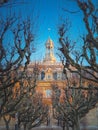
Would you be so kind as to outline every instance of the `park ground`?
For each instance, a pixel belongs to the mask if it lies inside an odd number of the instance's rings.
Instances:
[[[36,127],[31,130],[62,130],[62,128],[57,126],[39,126],[41,127]],[[81,126],[81,130],[98,130],[98,126],[87,126],[85,129],[84,126]],[[0,130],[6,130],[5,127],[1,127],[0,125]],[[15,130],[15,128],[10,128],[10,130]],[[22,128],[21,130],[23,130]],[[66,130],[66,129],[65,128],[65,130]],[[71,129],[70,128],[70,130],[71,130]]]

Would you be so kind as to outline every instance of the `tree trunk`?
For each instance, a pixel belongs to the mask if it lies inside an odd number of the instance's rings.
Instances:
[[[59,126],[60,124],[60,120],[58,119],[57,125]]]
[[[63,130],[65,130],[65,122],[63,120]]]
[[[18,130],[21,130],[21,126],[22,125],[18,124]]]
[[[48,127],[48,118],[47,120],[47,124],[46,124]]]
[[[67,122],[66,125],[66,130],[69,130],[69,126]]]
[[[26,124],[24,124],[24,130],[26,130]]]
[[[80,116],[76,115],[75,128],[75,130],[80,130],[80,122],[79,117]]]
[[[73,125],[72,130],[75,130],[75,125]]]
[[[6,126],[6,130],[9,130],[9,122],[5,122]]]
[[[63,126],[63,130],[65,130],[65,126]]]
[[[9,125],[11,118],[11,116],[3,116],[4,122],[5,120],[6,130],[9,130]]]

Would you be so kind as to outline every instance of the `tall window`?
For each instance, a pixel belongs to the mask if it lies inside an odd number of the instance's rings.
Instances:
[[[45,72],[43,70],[41,73],[41,80],[44,80],[45,74]]]
[[[53,77],[56,81],[57,79],[57,72],[54,72],[53,75]]]
[[[47,91],[46,89],[46,97],[49,98],[51,97],[52,93],[52,91],[48,89]]]
[[[66,75],[62,72],[62,80],[65,80],[66,79]]]
[[[60,79],[61,79],[61,73],[58,73],[58,74],[57,78]]]

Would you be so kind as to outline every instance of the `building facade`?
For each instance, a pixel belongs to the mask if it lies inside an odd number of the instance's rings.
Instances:
[[[39,92],[43,94],[43,101],[47,104],[51,105],[51,99],[52,89],[52,85],[54,84],[58,85],[59,89],[60,87],[61,89],[66,87],[66,77],[64,73],[63,72],[63,67],[62,63],[57,61],[55,56],[54,53],[54,44],[53,42],[49,37],[45,44],[46,50],[45,55],[42,61],[38,63],[39,69],[39,73],[38,78],[37,85],[36,89],[38,93]],[[90,111],[87,115],[87,116],[83,118],[83,120],[87,119],[87,124],[92,126],[97,126],[96,124],[98,123],[97,121],[98,117],[98,113],[96,116],[96,112],[98,108],[94,108],[96,109],[90,110]],[[74,81],[78,82],[78,78],[79,78],[77,74],[75,73],[71,74],[66,68],[67,74],[67,75],[71,81],[70,82],[72,83]],[[32,65],[33,67],[35,63],[32,62],[31,64],[30,62],[29,69],[33,70],[32,69]],[[88,84],[87,80],[84,84],[84,86],[87,86]],[[94,122],[94,117],[97,120],[95,121]]]
[[[40,61],[38,64],[39,69],[39,73],[38,78],[37,85],[36,89],[38,93],[39,92],[43,94],[43,101],[44,99],[45,103],[49,103],[50,105],[51,101],[51,97],[52,91],[51,93],[52,89],[52,84],[56,84],[60,87],[64,87],[65,83],[65,76],[63,72],[63,66],[61,62],[57,62],[56,58],[54,54],[54,44],[53,42],[49,37],[45,44],[45,46],[46,50],[45,55],[41,63]],[[33,61],[32,64],[31,62],[28,68],[31,69],[32,69],[32,65],[33,67],[34,65]]]

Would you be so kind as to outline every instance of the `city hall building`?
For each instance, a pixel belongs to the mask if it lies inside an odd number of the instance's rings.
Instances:
[[[63,72],[63,66],[61,62],[57,62],[56,58],[54,54],[54,44],[53,42],[49,37],[45,44],[45,55],[43,59],[42,58],[42,62],[38,62],[39,73],[37,82],[37,86],[36,88],[37,92],[39,92],[43,94],[43,101],[48,104],[49,103],[50,105],[51,101],[51,94],[52,86],[53,84],[57,84],[59,87],[64,88],[66,80],[65,82],[65,78],[66,78]],[[31,69],[32,71],[32,67],[36,64],[33,62],[31,62],[28,67],[29,72]]]
[[[39,92],[42,93],[43,97],[43,101],[47,104],[51,105],[52,101],[51,103],[52,86],[54,84],[58,85],[59,88],[62,89],[66,87],[66,83],[67,83],[65,74],[63,72],[63,68],[64,70],[62,63],[57,61],[55,56],[54,53],[54,44],[53,42],[49,37],[45,44],[45,49],[46,49],[44,58],[43,58],[41,62],[38,62],[39,72],[37,83],[36,89],[38,93]],[[97,119],[98,121],[98,109],[96,105],[96,108],[89,111],[90,112],[86,115],[87,116],[82,119],[85,120],[88,122],[88,125],[96,126],[98,122]],[[75,80],[78,80],[78,75],[74,73],[73,74],[71,73],[66,69],[67,75],[69,78],[71,83],[72,82]],[[31,71],[32,71],[32,69],[35,64],[34,62],[31,62],[28,67],[28,70]],[[84,85],[86,86],[88,83],[89,82],[85,82]]]

